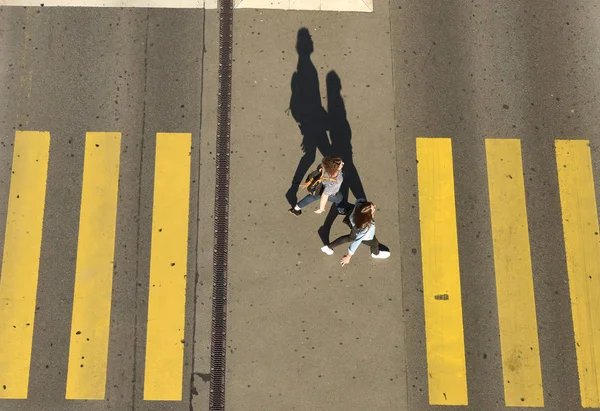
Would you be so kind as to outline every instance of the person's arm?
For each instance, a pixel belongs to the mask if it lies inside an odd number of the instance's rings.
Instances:
[[[365,230],[362,232],[358,232],[356,237],[350,246],[346,255],[340,261],[342,266],[349,264],[351,258],[360,244],[361,244],[365,235],[367,231]]]
[[[327,194],[323,193],[321,196],[320,200],[320,204],[319,209],[314,212],[318,214],[319,214],[325,211],[325,207],[329,197]]]
[[[348,253],[348,254],[343,257],[340,262],[342,266],[349,264],[352,256],[353,254]]]

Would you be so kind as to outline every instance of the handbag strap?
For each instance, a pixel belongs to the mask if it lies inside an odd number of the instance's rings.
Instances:
[[[338,180],[334,178],[326,177],[324,175],[324,169],[320,164],[319,167],[321,173],[317,180],[315,181],[321,181],[325,180],[330,181],[337,182]],[[306,188],[311,184],[309,183],[303,183],[299,185],[302,188]]]
[[[320,179],[322,180],[326,180],[335,182],[339,181],[336,178],[324,177],[324,167],[321,167],[321,175]]]

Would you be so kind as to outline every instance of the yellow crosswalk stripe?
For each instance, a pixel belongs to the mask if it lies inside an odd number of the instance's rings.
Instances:
[[[113,274],[119,169],[121,133],[88,132],[86,136],[79,231],[73,308],[66,392],[66,399],[104,399],[105,393]]]
[[[104,399],[106,384],[119,174],[121,133],[88,132],[86,138],[74,297],[66,388],[66,399]],[[452,146],[450,138],[417,138],[416,143],[429,399],[432,405],[468,405],[453,169]],[[143,400],[182,400],[190,188],[191,133],[157,133],[149,283],[148,313]],[[544,403],[520,141],[513,139],[486,139],[486,154],[505,398],[506,406],[544,407]],[[50,132],[16,131],[4,247],[0,277],[0,399],[27,399],[47,180]],[[556,156],[582,407],[600,407],[600,232],[599,228],[589,142],[582,140],[555,140]]]
[[[423,285],[424,298],[429,391],[429,400],[431,404],[442,405],[468,405],[462,310],[456,218],[453,169],[451,140],[447,138],[417,138],[416,142],[422,257]]]
[[[583,407],[600,407],[600,237],[589,142],[585,140],[556,140],[555,144],[565,245],[578,369],[579,373],[581,401]]]
[[[46,190],[50,137],[49,132],[17,131],[15,137],[5,238],[0,281],[0,398],[27,399],[38,277]]]
[[[532,271],[522,164],[520,139],[486,139],[486,151],[495,271],[504,382],[505,402],[507,406],[525,406],[540,407],[544,405]]]
[[[156,153],[150,271],[150,281],[144,389],[144,400],[182,400],[182,389],[186,283],[190,175],[191,133],[158,133],[156,139]]]

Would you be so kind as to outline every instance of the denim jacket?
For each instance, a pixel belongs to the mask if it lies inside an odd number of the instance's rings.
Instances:
[[[348,251],[350,255],[354,254],[359,245],[364,241],[372,240],[375,236],[375,221],[367,228],[361,230],[357,230],[355,225],[354,218],[357,207],[359,204],[366,202],[366,199],[362,198],[356,200],[355,206],[351,214],[349,219],[353,230],[356,234],[356,236],[349,248]]]

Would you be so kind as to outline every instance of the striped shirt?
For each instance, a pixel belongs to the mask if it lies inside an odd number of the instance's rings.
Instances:
[[[341,170],[340,170],[335,178],[336,181],[332,181],[323,179],[323,186],[324,188],[323,195],[331,196],[336,194],[340,189],[341,185],[343,181],[343,174]],[[324,169],[323,177],[332,178]]]

